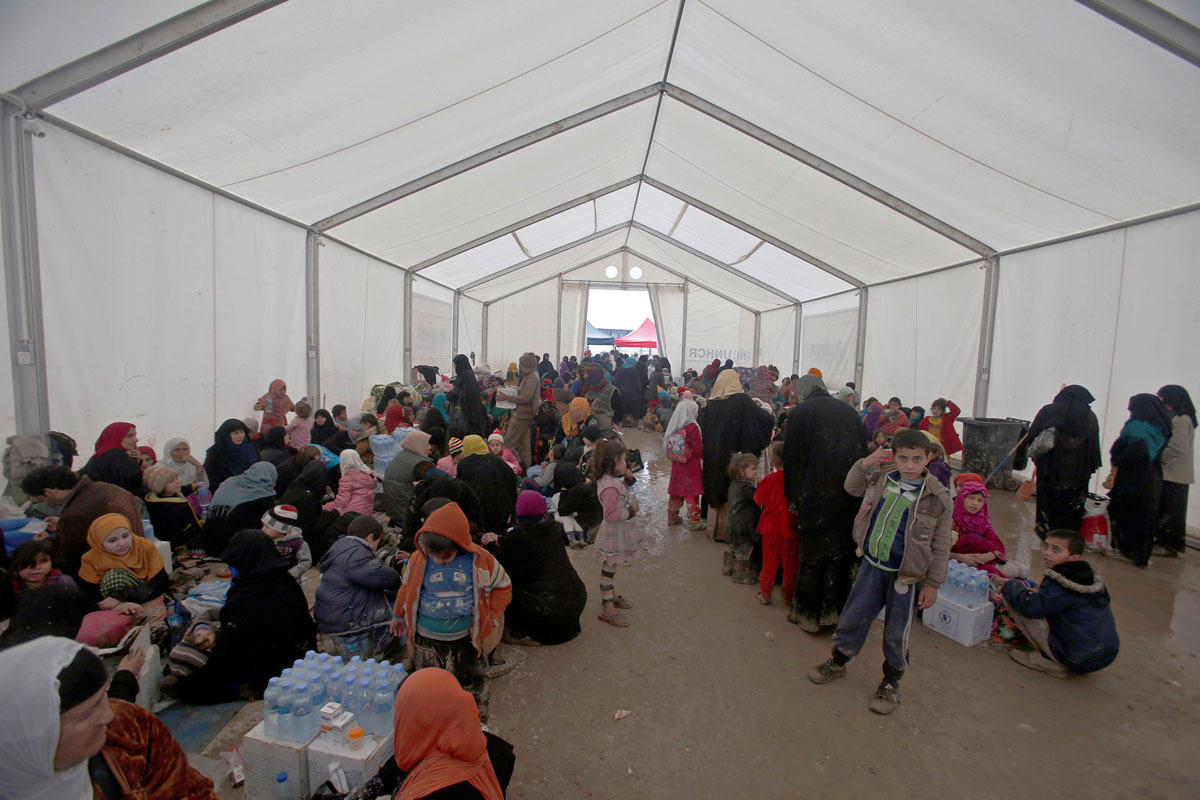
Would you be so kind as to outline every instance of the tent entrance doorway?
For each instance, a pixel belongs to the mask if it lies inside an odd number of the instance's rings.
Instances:
[[[589,286],[587,304],[587,343],[590,350],[606,350],[614,347],[628,353],[647,354],[657,353],[660,345],[657,334],[657,321],[647,289],[642,287],[623,289],[600,288]]]

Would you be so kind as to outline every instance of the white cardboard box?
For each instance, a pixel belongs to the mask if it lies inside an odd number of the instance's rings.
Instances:
[[[308,778],[309,765],[307,751],[309,744],[268,737],[264,731],[264,723],[260,722],[243,738],[242,751],[246,768],[245,795],[248,800],[273,800],[276,777],[280,772],[287,772],[291,780],[299,782],[296,797],[310,798]]]
[[[156,548],[163,561],[164,567],[169,577],[173,574],[173,566],[172,548],[170,542],[155,539],[154,542]]]
[[[335,764],[339,764],[346,777],[350,788],[360,786],[376,774],[388,757],[393,754],[393,736],[390,732],[386,737],[370,736],[359,751],[355,752],[331,743],[318,739],[309,745],[308,759],[309,769],[309,785],[312,791],[316,791],[328,778]]]
[[[973,646],[990,638],[994,608],[990,601],[975,609],[940,597],[935,604],[923,612],[923,620],[925,626],[965,646]]]

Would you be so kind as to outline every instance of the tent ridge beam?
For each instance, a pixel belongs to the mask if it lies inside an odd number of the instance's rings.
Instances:
[[[561,279],[567,274],[607,259],[622,252],[624,248],[618,248],[554,275],[542,277],[496,298],[479,302],[496,303],[527,290],[535,287],[545,282],[556,278]]]
[[[986,257],[995,254],[995,250],[977,239],[880,188],[783,138],[692,93],[668,83],[665,92],[670,97],[721,122],[851,188],[907,217],[967,249]]]
[[[1196,66],[1200,67],[1200,28],[1146,0],[1077,0],[1080,4]]]
[[[413,265],[410,270],[416,273],[482,245],[498,239],[553,216],[597,199],[639,182],[643,176],[635,175],[598,190],[583,195],[484,235]]]
[[[661,82],[640,88],[526,133],[455,162],[368,199],[313,224],[314,228],[322,231],[345,223],[444,181],[522,149],[653,97],[659,97],[665,88]]]
[[[627,252],[640,258],[648,263],[664,270],[682,279],[687,283],[693,284],[750,313],[756,313],[755,309],[699,281],[695,277],[686,275],[652,258],[647,256],[632,248],[626,248]]]
[[[631,222],[632,228],[640,231],[675,246],[687,253],[736,276],[786,301],[788,306],[800,301],[799,298],[794,297],[752,276],[742,272],[709,255],[702,252],[676,239],[638,222]]]
[[[838,269],[805,251],[785,242],[738,219],[663,182],[645,175],[642,181],[652,186],[737,228],[815,267],[856,287],[865,285],[862,281]]]
[[[622,222],[560,246],[534,257],[525,260],[479,279],[460,287],[460,291],[466,292],[516,271],[567,251],[575,247],[624,229],[630,223]]]
[[[22,101],[28,110],[40,110],[80,93],[280,4],[286,0],[211,0],[42,75],[14,89],[10,93]]]

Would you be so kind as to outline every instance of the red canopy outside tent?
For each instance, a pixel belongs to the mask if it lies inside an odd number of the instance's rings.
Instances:
[[[658,347],[657,330],[651,319],[647,318],[638,328],[626,336],[616,339],[614,345],[618,347],[631,347],[654,348]]]

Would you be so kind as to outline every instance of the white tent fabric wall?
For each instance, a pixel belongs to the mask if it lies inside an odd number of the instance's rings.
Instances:
[[[403,371],[403,312],[404,272],[391,265],[369,257],[326,239],[319,250],[320,267],[319,274],[321,397],[317,407],[343,404],[356,410],[375,384],[407,379]]]
[[[516,362],[524,352],[534,352],[540,357],[554,340],[557,328],[554,312],[557,296],[557,281],[549,280],[509,298],[492,303],[489,307],[487,317],[488,331],[486,361],[494,372],[504,372],[510,362]]]
[[[665,347],[662,352],[671,363],[673,376],[680,378],[684,371],[683,342],[684,328],[684,293],[682,287],[668,286],[650,286],[649,291],[659,311],[661,318],[657,324],[661,343],[665,339]]]
[[[919,405],[925,408],[939,396],[955,401],[968,415],[973,404],[982,308],[984,273],[978,266],[973,265],[869,288],[862,397],[875,396],[885,403],[889,396],[899,396],[906,406]]]
[[[812,366],[821,370],[825,384],[833,391],[854,380],[859,301],[858,291],[851,291],[831,297],[808,302],[802,305],[801,328],[801,353],[799,374],[805,374]]]
[[[686,351],[681,366],[672,365],[680,372],[690,368],[700,371],[714,359],[732,359],[736,365],[749,365],[753,350],[754,314],[706,290],[690,285],[688,295]]]
[[[583,317],[588,288],[586,283],[564,281],[562,285],[562,309],[561,324],[559,329],[561,337],[556,349],[552,356],[556,369],[559,357],[575,355],[578,359],[586,348],[584,341]]]
[[[793,358],[795,347],[795,331],[796,313],[795,308],[785,308],[762,313],[760,322],[759,357],[755,366],[762,364],[775,365],[779,370],[781,378],[792,374]]]
[[[454,355],[461,353],[469,355],[474,353],[478,361],[482,353],[482,335],[483,303],[465,295],[460,295],[459,302],[458,337],[458,347]],[[442,372],[449,376],[453,376],[453,366],[448,363]]]
[[[1168,382],[1183,385],[1195,396],[1200,382],[1200,361],[1195,354],[1195,336],[1180,335],[1200,304],[1200,289],[1180,266],[1194,263],[1200,247],[1200,213],[1193,213],[1001,258],[995,341],[992,362],[989,415],[1029,419],[1067,383],[1085,385],[1097,399],[1092,407],[1100,421],[1104,467],[1096,476],[1093,489],[1107,472],[1108,451],[1127,418],[1127,398],[1139,392],[1154,392]],[[1189,496],[1189,519],[1200,518],[1200,492]]]
[[[412,348],[410,367],[422,364],[436,366],[443,372],[448,371],[453,356],[451,331],[453,310],[453,291],[416,276],[412,281],[411,326]],[[389,299],[394,306],[403,307],[403,290]]]
[[[186,436],[201,453],[222,419],[252,415],[252,406],[273,378],[283,378],[297,400],[305,384],[304,231],[48,126],[45,139],[35,140],[40,257],[45,325],[51,426],[74,435],[86,456],[91,442],[108,423],[122,419],[140,426],[142,443],[160,447],[170,436]]]

